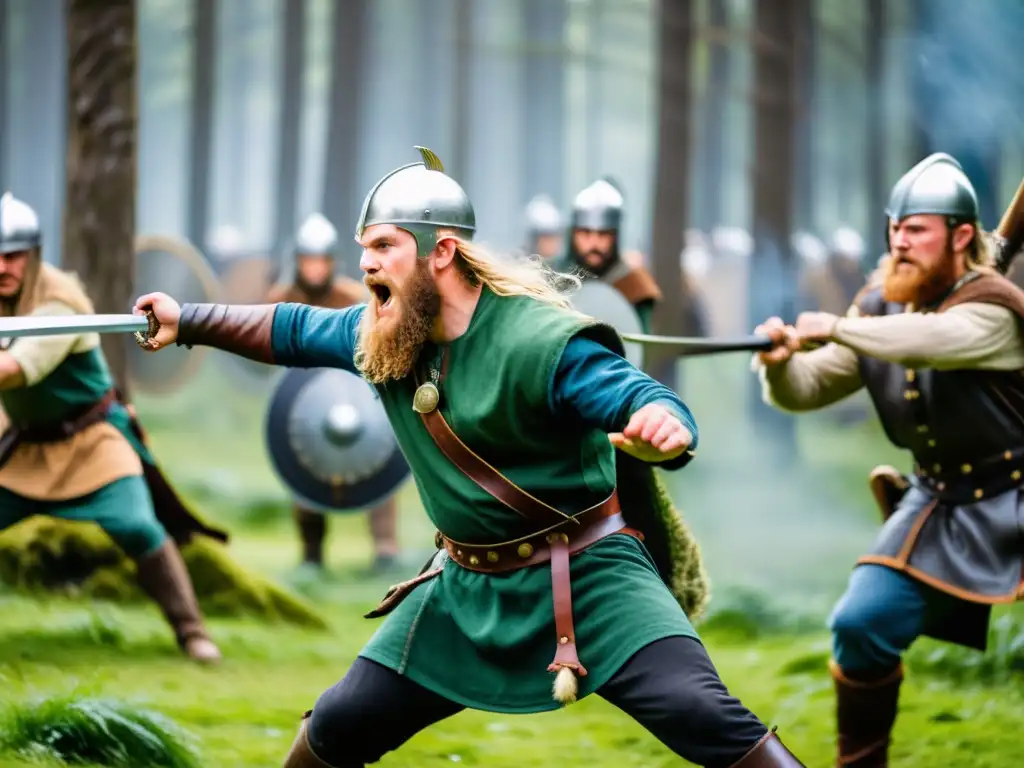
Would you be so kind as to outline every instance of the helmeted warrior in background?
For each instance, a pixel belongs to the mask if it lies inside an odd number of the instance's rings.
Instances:
[[[820,253],[809,255],[810,248],[803,249],[802,254],[810,257],[803,260],[800,291],[810,305],[807,309],[841,315],[851,306],[854,298],[863,287],[866,279],[864,264],[866,249],[863,239],[855,229],[843,225],[835,230],[828,245],[821,243]]]
[[[335,309],[340,309],[366,302],[368,295],[365,286],[357,280],[334,273],[339,244],[337,229],[321,214],[313,212],[301,225],[296,235],[294,249],[295,266],[291,283],[279,284],[272,287],[267,298],[269,303],[288,302]],[[393,566],[398,555],[396,498],[391,497],[367,512],[374,549],[374,570],[387,570]],[[293,514],[303,545],[303,565],[319,568],[323,567],[325,541],[327,530],[327,514],[307,508],[296,500],[293,504]]]
[[[548,195],[538,195],[531,199],[525,209],[526,231],[527,236],[526,253],[530,255],[537,255],[546,261],[557,258],[563,251],[564,224],[562,214]]]
[[[377,391],[416,481],[427,514],[436,526],[438,554],[419,576],[393,588],[371,616],[389,615],[344,677],[316,701],[285,760],[285,768],[348,768],[373,764],[421,730],[466,708],[508,713],[542,712],[596,692],[639,721],[677,755],[710,768],[765,768],[801,765],[774,734],[726,690],[686,614],[700,612],[707,592],[698,549],[652,468],[677,469],[690,462],[699,437],[692,415],[678,395],[630,365],[615,330],[573,310],[539,261],[497,259],[472,242],[476,217],[469,197],[429,150],[420,149],[424,162],[402,167],[382,178],[366,196],[356,230],[371,298],[367,304],[336,311],[285,304],[257,307],[177,304],[163,293],[140,297],[135,311],[152,310],[162,327],[150,346],[205,344],[281,366],[337,366],[361,374]]]
[[[651,316],[655,304],[661,299],[662,293],[651,274],[635,258],[626,260],[621,251],[621,231],[625,200],[620,190],[606,179],[599,179],[578,193],[573,203],[566,254],[557,264],[556,270],[575,273],[584,280],[597,279],[612,285],[633,305],[640,317],[645,332],[649,332]]]
[[[81,333],[56,336],[4,339],[0,345],[0,404],[7,422],[0,440],[0,528],[6,528],[39,513],[72,521],[96,522],[136,564],[138,583],[163,611],[183,652],[195,660],[214,663],[221,655],[206,630],[193,587],[176,542],[185,543],[197,532],[225,542],[227,536],[200,523],[186,510],[155,464],[133,411],[124,404],[115,388],[97,333]],[[9,192],[0,197],[0,313],[4,316],[94,314],[93,306],[77,277],[42,261],[42,236],[37,212]]]
[[[984,650],[991,606],[1024,598],[1024,519],[1020,491],[1024,469],[1024,292],[995,271],[993,255],[980,226],[976,191],[955,159],[942,153],[929,156],[907,172],[893,187],[887,208],[889,253],[843,318],[827,313],[803,313],[792,328],[773,317],[759,329],[786,343],[760,356],[765,399],[783,410],[800,412],[829,406],[865,386],[891,442],[910,453],[914,466],[906,478],[888,466],[875,469],[870,484],[883,510],[884,524],[870,552],[861,557],[832,616],[833,658],[831,665],[837,696],[838,759],[841,766],[885,766],[903,678],[902,654],[922,635]],[[817,350],[794,352],[810,340],[826,344]]]

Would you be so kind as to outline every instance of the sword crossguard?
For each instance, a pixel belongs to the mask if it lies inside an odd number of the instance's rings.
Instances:
[[[145,333],[137,331],[133,334],[138,345],[144,349],[149,349],[148,342],[156,336],[160,329],[160,324],[155,315],[151,310],[147,310],[146,315],[148,323],[148,327]]]

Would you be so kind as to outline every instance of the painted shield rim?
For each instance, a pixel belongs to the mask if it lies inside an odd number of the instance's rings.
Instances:
[[[569,295],[569,299],[574,309],[612,327],[621,335],[622,333],[639,334],[643,333],[643,327],[638,313],[625,297],[613,286],[598,280],[585,280],[580,287]],[[599,292],[598,298],[605,299],[611,302],[618,302],[626,313],[616,313],[616,318],[628,317],[631,327],[625,329],[619,324],[611,323],[606,315],[582,311],[576,304],[577,297],[584,291],[590,293]],[[622,340],[626,352],[625,357],[634,367],[641,369],[644,362],[644,350],[643,345],[633,342]]]
[[[198,279],[209,303],[218,303],[221,291],[219,280],[202,253],[188,240],[166,235],[142,234],[136,236],[134,243],[135,259],[140,258],[144,253],[161,252],[171,254],[187,265]],[[178,390],[197,374],[209,350],[205,347],[192,348],[185,357],[185,362],[174,375],[164,379],[159,383],[144,381],[132,375],[130,365],[127,375],[130,387],[134,390],[147,394],[166,395]]]
[[[231,383],[236,384],[249,394],[265,396],[268,392],[272,392],[278,378],[274,366],[264,366],[229,353],[213,354],[218,368]],[[231,295],[231,277],[242,268],[243,263],[257,263],[267,268],[269,274],[273,274],[278,265],[272,257],[263,255],[238,257],[224,267],[218,279],[221,292],[221,299],[224,303],[253,304],[266,303],[267,292],[274,284],[273,280],[268,281],[262,296],[253,301],[251,297]],[[264,368],[271,369],[264,372]]]
[[[290,450],[278,439],[271,439],[287,433],[291,405],[308,382],[325,371],[340,371],[359,378],[351,372],[332,368],[297,368],[288,370],[278,382],[271,396],[265,420],[264,436],[273,468],[278,478],[295,501],[314,511],[333,514],[355,513],[371,508],[393,497],[412,472],[396,440],[392,453],[380,471],[371,478],[343,487],[344,506],[337,506],[338,491],[335,487],[318,480],[307,473]],[[306,490],[312,489],[313,493],[302,493],[297,490],[297,485]],[[292,477],[301,479],[300,483],[291,482]],[[388,489],[381,494],[380,487]]]

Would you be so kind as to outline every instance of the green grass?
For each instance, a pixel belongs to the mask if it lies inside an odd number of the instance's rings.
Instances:
[[[700,631],[730,690],[772,725],[808,766],[832,765],[834,700],[826,666],[830,648],[823,617],[843,588],[854,558],[870,543],[879,519],[866,494],[866,474],[875,463],[897,459],[872,424],[839,429],[825,416],[802,419],[798,442],[808,466],[795,471],[773,462],[771,446],[752,438],[735,406],[743,385],[743,362],[704,361],[687,380],[687,397],[705,431],[697,463],[672,481],[671,489],[705,548],[713,583],[711,615]],[[378,623],[360,618],[382,595],[388,581],[366,576],[370,553],[367,523],[362,514],[333,517],[329,538],[330,577],[302,587],[331,625],[326,632],[239,618],[214,618],[209,624],[226,657],[214,670],[191,665],[180,656],[155,608],[146,604],[89,603],[62,597],[44,601],[0,592],[0,703],[8,707],[71,696],[121,703],[167,717],[195,742],[203,767],[251,768],[281,765],[304,710],[342,675]],[[260,400],[210,387],[201,394],[211,406],[192,413],[197,391],[166,399],[138,399],[156,453],[173,480],[203,515],[232,529],[231,551],[242,565],[275,581],[290,582],[299,551],[283,495],[264,455]],[[995,652],[982,656],[924,640],[911,652],[891,765],[999,768],[1017,763],[1024,704],[1020,651],[1024,643],[1024,615],[1016,609],[998,611]],[[559,712],[533,716],[497,716],[469,711],[434,726],[379,763],[384,768],[460,765],[493,768],[540,768],[553,765],[653,767],[681,764],[646,731],[595,696]],[[409,485],[401,491],[401,535],[407,572],[414,573],[429,550],[432,532]],[[0,753],[0,768],[57,763],[29,763],[9,753]]]

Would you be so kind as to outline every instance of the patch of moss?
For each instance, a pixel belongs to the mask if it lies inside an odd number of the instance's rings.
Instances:
[[[29,593],[54,593],[120,602],[148,600],[137,584],[134,564],[97,525],[46,517],[32,517],[0,533],[0,582],[18,591]],[[328,625],[306,601],[267,580],[250,573],[231,558],[225,546],[206,537],[196,537],[181,550],[203,612],[210,616],[252,617],[268,621],[282,621],[306,627],[324,629]]]

